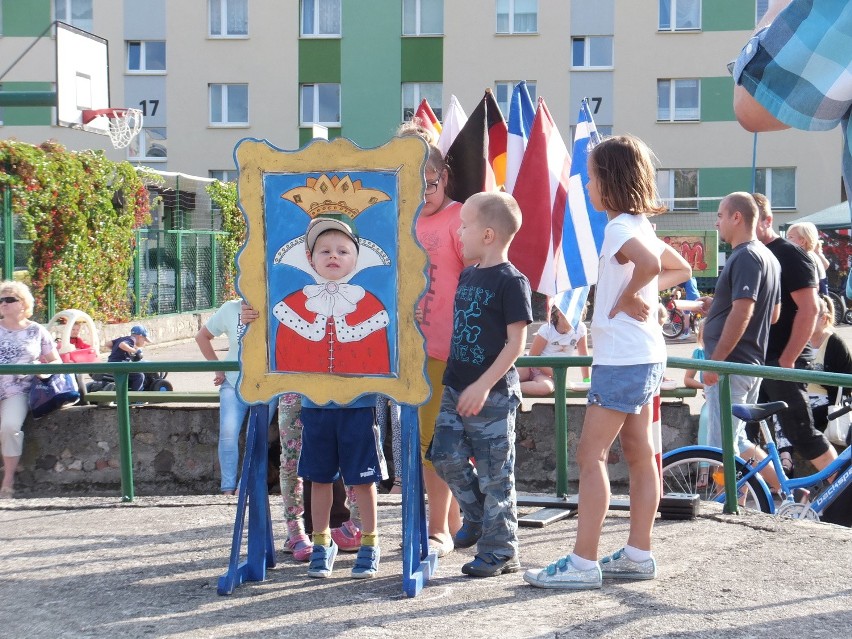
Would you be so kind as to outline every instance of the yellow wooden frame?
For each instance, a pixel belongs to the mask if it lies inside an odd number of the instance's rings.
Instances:
[[[240,206],[247,219],[247,240],[237,258],[239,290],[247,303],[259,312],[259,319],[250,324],[243,338],[240,359],[242,367],[237,389],[244,400],[253,404],[266,402],[276,395],[286,392],[298,393],[321,405],[330,402],[345,404],[367,393],[380,393],[404,404],[419,405],[427,400],[430,392],[425,370],[425,341],[414,319],[416,305],[427,284],[426,274],[427,256],[415,238],[414,227],[416,215],[422,203],[425,184],[423,176],[429,148],[418,136],[397,137],[376,149],[362,149],[343,137],[332,141],[316,140],[303,149],[293,152],[277,149],[265,141],[245,139],[236,146],[235,155],[239,170],[238,189]],[[272,371],[269,359],[269,306],[266,249],[267,234],[264,225],[263,176],[267,173],[309,174],[318,172],[341,173],[349,171],[374,171],[395,172],[398,182],[398,257],[396,268],[398,287],[397,303],[398,377],[385,377]]]

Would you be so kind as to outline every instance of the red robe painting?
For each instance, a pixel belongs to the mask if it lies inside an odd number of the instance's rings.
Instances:
[[[340,374],[389,374],[390,366],[387,328],[390,318],[379,300],[360,286],[332,281],[309,285],[289,295],[272,309],[280,324],[276,330],[275,369],[296,372],[322,372]]]

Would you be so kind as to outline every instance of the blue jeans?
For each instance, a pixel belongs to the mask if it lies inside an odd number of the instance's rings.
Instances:
[[[221,474],[221,480],[220,487],[221,491],[235,490],[237,485],[239,454],[239,439],[243,424],[250,405],[242,401],[231,383],[226,379],[220,387],[220,400],[218,456]],[[269,404],[269,419],[273,416],[278,400],[277,395]]]

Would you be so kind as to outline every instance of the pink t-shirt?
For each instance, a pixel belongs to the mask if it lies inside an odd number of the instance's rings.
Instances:
[[[459,235],[461,203],[453,202],[442,210],[430,216],[419,216],[416,223],[416,236],[427,252],[429,259],[429,288],[420,302],[423,318],[420,327],[426,338],[426,348],[428,356],[443,361],[447,361],[449,354],[453,323],[453,308],[455,293],[460,275],[464,265]]]

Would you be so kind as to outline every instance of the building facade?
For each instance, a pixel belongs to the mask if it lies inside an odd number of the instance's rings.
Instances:
[[[756,164],[755,189],[769,193],[780,224],[838,203],[843,198],[840,174],[841,132],[780,132],[755,136],[739,128],[732,110],[733,85],[725,65],[738,54],[766,7],[766,0],[575,0],[211,0],[0,0],[0,58],[5,69],[57,18],[109,40],[110,105],[140,108],[144,113],[144,131],[126,150],[113,150],[106,137],[55,126],[51,107],[0,107],[0,136],[35,143],[52,138],[73,149],[102,148],[109,156],[165,170],[227,179],[234,178],[233,146],[242,138],[261,138],[282,149],[296,149],[313,138],[315,123],[327,127],[329,137],[344,135],[365,148],[383,144],[425,96],[439,115],[454,94],[469,113],[489,87],[505,109],[514,83],[526,79],[534,96],[543,96],[568,146],[582,97],[588,97],[599,129],[606,133],[633,133],[644,139],[659,157],[659,188],[677,212],[667,224],[680,228],[713,228],[717,198],[733,190],[752,190],[752,162]],[[50,90],[55,80],[55,46],[49,32],[0,81],[0,90]]]

